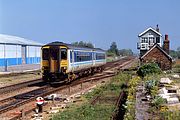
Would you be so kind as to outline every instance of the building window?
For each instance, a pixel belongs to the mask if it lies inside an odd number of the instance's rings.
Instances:
[[[160,37],[156,37],[156,43],[160,43]]]
[[[153,37],[149,37],[149,45],[155,43],[155,38]]]
[[[142,43],[141,48],[145,48],[145,44],[143,44]]]
[[[145,37],[145,42],[148,43],[148,37]]]
[[[142,37],[141,39],[141,43],[148,43],[148,38],[146,37]]]

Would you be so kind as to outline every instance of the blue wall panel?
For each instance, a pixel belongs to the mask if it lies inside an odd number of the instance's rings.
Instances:
[[[35,64],[40,63],[40,57],[30,57],[26,58],[26,64]]]
[[[22,64],[22,58],[5,58],[7,59],[1,58],[0,61],[0,66],[7,66],[18,65]],[[40,63],[40,57],[28,57],[30,58],[26,58],[26,64],[35,64]]]
[[[1,58],[0,61],[0,66],[6,66],[17,65],[22,64],[22,58],[5,58],[7,59]]]
[[[5,63],[4,59],[0,59],[0,66],[4,66],[5,64]]]

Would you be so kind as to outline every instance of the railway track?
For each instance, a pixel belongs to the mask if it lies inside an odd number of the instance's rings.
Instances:
[[[13,91],[18,90],[31,85],[39,83],[41,84],[43,82],[42,79],[37,79],[33,80],[20,83],[7,86],[3,87],[0,88],[0,94],[4,94],[9,93]],[[131,59],[132,59],[132,57],[129,57],[121,59],[120,63],[119,61],[107,62],[109,63],[105,65],[105,70],[108,70],[115,66],[118,67],[120,67],[117,65],[122,65],[122,63]]]
[[[43,82],[42,81],[42,79],[36,79],[34,80],[28,81],[16,84],[11,85],[9,86],[1,87],[0,90],[0,94],[4,94],[9,93],[13,91],[22,89],[22,88],[35,84]]]
[[[95,81],[101,79],[114,76],[117,72],[117,71],[121,69],[119,69],[113,72],[107,72],[107,70],[111,69],[120,68],[124,65],[128,64],[130,62],[126,62],[132,60],[132,58],[127,58],[129,59],[124,59],[120,62],[116,61],[112,62],[107,65],[104,66],[106,67],[105,70],[102,74],[93,76],[80,79],[81,80],[74,81],[70,84],[68,85],[64,85],[59,87],[45,86],[41,88],[25,93],[16,95],[5,99],[0,101],[0,106],[1,104],[0,110],[0,114],[4,113],[11,110],[28,103],[35,100],[38,96],[39,96],[43,97],[56,92],[66,88],[75,86],[76,85],[91,81]],[[109,68],[110,69],[106,69],[108,66]],[[17,117],[18,116],[14,117],[17,118]],[[31,111],[26,111],[29,112]],[[0,91],[1,93],[1,89]],[[25,114],[27,114],[26,112]],[[116,67],[113,67],[114,66]]]
[[[0,114],[4,113],[5,112],[13,109],[19,106],[27,103],[31,101],[36,99],[39,96],[45,97],[45,96],[60,90],[70,87],[72,87],[79,84],[91,81],[93,81],[105,78],[114,76],[116,74],[111,74],[105,75],[107,74],[100,74],[102,75],[98,75],[94,77],[89,77],[88,79],[86,78],[87,79],[82,79],[78,81],[74,81],[69,85],[62,86],[55,88],[57,87],[45,86],[43,87],[29,92],[20,94],[4,99],[0,101]]]
[[[111,120],[118,120],[118,118],[123,118],[124,114],[125,114],[125,110],[122,109],[122,107],[125,103],[127,98],[127,91],[122,90],[124,91],[120,92],[120,93],[115,105],[115,110],[117,111],[114,111],[114,115],[113,113]]]

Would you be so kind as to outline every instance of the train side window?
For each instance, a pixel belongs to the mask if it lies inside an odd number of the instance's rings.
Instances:
[[[42,59],[44,60],[48,60],[49,56],[49,49],[45,48],[42,50]]]
[[[63,48],[61,50],[61,59],[67,60],[67,49]]]
[[[103,59],[105,59],[105,54],[101,53],[97,53],[96,56],[97,61],[98,60]]]

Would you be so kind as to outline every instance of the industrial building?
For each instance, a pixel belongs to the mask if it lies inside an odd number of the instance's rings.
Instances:
[[[40,51],[42,44],[34,41],[19,37],[13,36],[8,35],[0,34],[0,67],[4,67],[6,72],[8,66],[20,65],[27,64],[39,64],[40,62],[40,55],[41,57]]]

